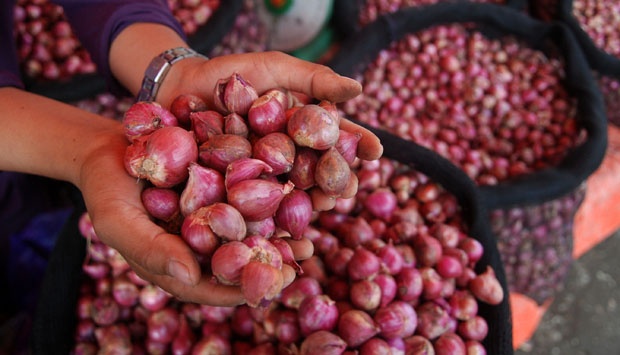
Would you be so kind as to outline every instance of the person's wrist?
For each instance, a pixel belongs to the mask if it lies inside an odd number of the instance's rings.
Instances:
[[[159,103],[164,107],[169,107],[172,101],[180,94],[195,94],[206,99],[205,95],[210,93],[204,93],[203,84],[203,72],[204,66],[202,66],[207,60],[197,57],[192,58],[187,58],[175,64],[170,70],[165,80],[160,87],[156,100]]]
[[[152,59],[145,71],[143,78],[141,87],[136,98],[137,101],[156,101],[162,86],[165,81],[174,67],[185,61],[196,58],[203,60],[208,60],[208,58],[190,48],[184,47],[176,47],[167,50],[161,53]]]

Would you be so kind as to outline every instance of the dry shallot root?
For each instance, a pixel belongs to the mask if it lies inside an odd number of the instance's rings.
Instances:
[[[214,89],[214,107],[210,108],[197,96],[184,94],[177,97],[168,110],[155,102],[137,102],[126,111],[123,118],[126,137],[131,143],[126,150],[124,162],[127,171],[131,176],[149,181],[142,194],[143,204],[151,216],[171,233],[179,234],[205,264],[210,264],[216,280],[224,284],[240,286],[249,305],[254,306],[267,303],[279,294],[283,286],[282,265],[288,264],[300,271],[288,245],[279,240],[284,237],[300,240],[315,211],[331,209],[337,198],[353,196],[357,190],[357,178],[350,168],[357,158],[357,148],[361,135],[339,129],[340,117],[334,105],[326,100],[316,104],[302,104],[286,91],[273,89],[259,95],[251,84],[235,72],[231,77],[220,80]]]

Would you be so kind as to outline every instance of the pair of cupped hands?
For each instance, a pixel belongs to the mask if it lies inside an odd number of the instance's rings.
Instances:
[[[138,275],[144,279],[157,285],[182,301],[219,306],[233,306],[245,303],[240,287],[215,284],[211,275],[202,273],[194,254],[180,236],[169,233],[152,221],[141,202],[141,191],[145,186],[143,182],[129,176],[123,165],[123,156],[128,143],[121,124],[108,132],[101,133],[109,136],[105,146],[91,153],[83,166],[79,186],[98,237],[107,245],[119,251]],[[282,88],[307,95],[311,98],[328,100],[336,103],[348,100],[360,94],[363,89],[358,81],[335,74],[329,67],[295,58],[280,52],[263,52],[229,55],[210,59],[190,58],[177,63],[164,82],[156,99],[166,108],[177,95],[185,93],[198,94],[213,108],[212,92],[218,79],[229,77],[234,72],[238,73],[255,87],[259,94],[271,88]],[[379,159],[383,150],[379,139],[368,130],[345,119],[341,119],[341,129],[363,133],[358,148],[358,158],[366,160]],[[310,240],[303,238],[297,241],[289,241],[297,260],[302,260],[311,257],[314,251]],[[297,276],[292,268],[285,266],[283,271],[286,286]]]

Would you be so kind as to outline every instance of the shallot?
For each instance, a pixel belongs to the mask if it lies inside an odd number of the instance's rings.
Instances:
[[[167,126],[158,129],[147,135],[137,139],[127,148],[125,156],[125,168],[134,177],[147,179],[157,187],[171,187],[186,181],[189,175],[188,167],[191,163],[196,161],[198,157],[198,148],[192,133],[182,128],[175,126]]]

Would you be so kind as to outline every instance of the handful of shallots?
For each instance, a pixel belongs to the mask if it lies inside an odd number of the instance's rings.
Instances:
[[[279,294],[283,286],[282,265],[287,264],[300,271],[285,237],[300,240],[315,211],[331,209],[334,205],[324,202],[341,197],[353,197],[357,191],[357,176],[350,171],[357,157],[357,148],[361,135],[340,129],[340,117],[335,105],[327,100],[316,104],[304,104],[289,92],[276,88],[259,95],[252,85],[235,72],[228,78],[220,80],[214,89],[214,107],[210,109],[200,97],[188,94],[178,96],[167,109],[154,102],[137,102],[128,109],[123,118],[126,136],[131,143],[127,148],[124,163],[129,175],[148,181],[142,195],[143,204],[153,218],[171,233],[178,233],[204,263],[208,263],[217,281],[224,284],[240,285],[249,306],[257,306],[269,301]]]

